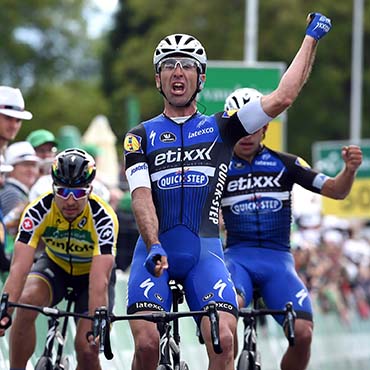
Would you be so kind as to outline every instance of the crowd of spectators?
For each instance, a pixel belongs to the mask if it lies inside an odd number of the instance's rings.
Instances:
[[[297,216],[293,224],[292,237],[292,252],[295,259],[296,269],[308,288],[314,301],[323,313],[336,312],[344,324],[350,324],[351,315],[355,313],[362,319],[370,319],[370,220],[344,219],[329,215],[322,215],[319,208],[308,207],[308,211]]]

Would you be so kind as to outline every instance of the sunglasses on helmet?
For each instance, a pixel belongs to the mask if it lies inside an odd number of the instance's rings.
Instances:
[[[71,194],[75,200],[79,200],[84,198],[88,196],[89,195],[91,191],[91,187],[77,188],[71,188],[59,186],[54,185],[53,188],[54,194],[59,197],[65,200],[67,200]]]
[[[197,69],[201,70],[201,66],[199,62],[197,60],[190,58],[168,58],[161,60],[158,66],[158,70],[171,71],[176,69],[178,65],[184,70],[190,71],[193,70]]]

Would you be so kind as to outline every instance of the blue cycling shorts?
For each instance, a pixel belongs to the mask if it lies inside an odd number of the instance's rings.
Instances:
[[[243,242],[226,249],[224,253],[226,264],[230,272],[237,291],[244,297],[246,307],[252,301],[253,289],[257,289],[262,297],[267,307],[271,309],[283,309],[287,302],[291,301],[298,318],[304,319],[312,321],[312,303],[307,289],[298,275],[295,269],[294,259],[291,253],[287,251],[282,251],[263,248],[243,247]],[[284,318],[281,315],[274,318],[281,324]]]
[[[168,284],[168,280],[175,280],[183,285],[186,300],[190,310],[200,310],[211,301],[215,301],[218,310],[229,312],[237,316],[237,310],[236,291],[224,262],[221,241],[217,238],[202,238],[196,235],[184,226],[179,225],[160,235],[159,239],[168,256],[169,268],[158,278],[153,276],[146,270],[144,263],[147,256],[147,250],[142,238],[138,240],[133,257],[128,284],[128,314],[143,311],[163,310],[170,311],[172,302],[171,291]]]

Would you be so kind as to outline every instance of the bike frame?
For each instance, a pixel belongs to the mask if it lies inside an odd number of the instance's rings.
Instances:
[[[164,365],[171,366],[173,363],[173,369],[178,369],[180,366],[181,357],[180,352],[180,345],[179,322],[177,317],[173,321],[173,334],[171,334],[171,326],[169,322],[157,323],[157,328],[160,335],[160,356],[159,365]],[[174,281],[170,281],[169,284],[171,290],[173,299],[172,302],[172,312],[178,312],[179,304],[183,303],[184,297],[184,292],[182,286]]]
[[[54,343],[58,333],[59,322],[59,318],[51,316],[48,321],[48,328],[47,337],[45,343],[44,351],[42,356],[46,356],[52,360],[53,353],[54,347]],[[60,369],[63,356],[64,345],[65,343],[69,316],[64,316],[62,329],[60,332],[60,337],[58,338],[58,342],[57,351],[53,368],[56,369]],[[67,302],[66,312],[71,312],[74,298],[73,290],[70,290],[67,294],[66,298]]]

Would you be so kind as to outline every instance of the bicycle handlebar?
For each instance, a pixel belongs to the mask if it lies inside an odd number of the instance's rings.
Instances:
[[[12,318],[8,312],[8,307],[15,307],[37,311],[47,316],[51,316],[56,318],[70,316],[77,318],[81,318],[93,320],[92,331],[86,333],[87,340],[92,334],[94,339],[99,338],[99,351],[104,353],[105,357],[110,361],[114,356],[111,349],[110,336],[110,324],[116,321],[127,320],[145,320],[155,323],[172,321],[178,318],[200,316],[208,316],[210,321],[212,342],[214,351],[218,354],[222,353],[222,349],[219,334],[219,317],[216,306],[216,302],[212,301],[206,306],[204,310],[195,311],[168,312],[164,311],[154,312],[143,314],[128,315],[120,316],[110,315],[105,306],[100,307],[95,310],[94,316],[67,311],[63,311],[53,307],[46,307],[17,303],[9,301],[9,297],[8,293],[3,293],[1,298],[0,307],[0,321],[5,317],[9,318],[5,326],[0,323],[0,329],[6,329],[12,324]]]
[[[294,326],[296,315],[295,311],[294,311],[292,302],[287,302],[284,309],[280,310],[272,309],[253,309],[243,308],[239,310],[239,316],[244,317],[255,317],[269,315],[284,315],[284,320],[283,325],[284,333],[288,341],[290,346],[294,346],[295,342]]]
[[[104,354],[107,359],[113,359],[113,354],[111,350],[110,337],[110,333],[109,328],[110,324],[116,321],[143,320],[155,323],[163,323],[172,321],[179,318],[198,316],[208,316],[210,321],[211,329],[212,342],[215,353],[222,353],[222,349],[219,336],[219,319],[216,307],[216,303],[212,301],[205,308],[205,310],[197,311],[168,312],[164,311],[153,312],[142,314],[124,315],[122,316],[108,315],[106,307],[97,308],[95,312],[94,319],[93,332],[88,333],[89,335],[93,334],[94,338],[100,338],[100,351],[105,353]]]
[[[49,316],[57,318],[68,316],[78,318],[82,318],[92,320],[94,319],[92,317],[85,314],[78,313],[67,311],[60,310],[54,307],[46,307],[27,304],[17,303],[9,301],[9,293],[3,293],[1,298],[0,309],[0,322],[4,317],[8,317],[8,322],[5,326],[0,323],[0,328],[6,329],[10,326],[12,322],[12,318],[8,312],[8,308],[11,307],[33,310],[43,314],[46,316]]]

